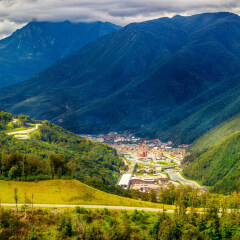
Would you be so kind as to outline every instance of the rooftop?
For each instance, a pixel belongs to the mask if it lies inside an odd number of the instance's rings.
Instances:
[[[128,185],[130,180],[132,176],[132,174],[123,174],[121,178],[119,183],[117,184],[120,185]]]

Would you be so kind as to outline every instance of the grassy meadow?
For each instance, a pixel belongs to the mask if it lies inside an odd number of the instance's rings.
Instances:
[[[154,203],[141,201],[136,200],[122,197],[100,191],[80,182],[76,180],[45,180],[47,181],[32,182],[4,181],[0,181],[0,197],[2,203],[15,203],[14,196],[14,189],[17,188],[18,192],[19,199],[19,203],[24,203],[24,198],[25,192],[30,203],[33,193],[34,195],[33,203],[37,204],[65,204],[94,205],[122,206],[146,207],[157,208],[162,208],[161,204]],[[165,205],[166,208],[173,208],[173,206]]]

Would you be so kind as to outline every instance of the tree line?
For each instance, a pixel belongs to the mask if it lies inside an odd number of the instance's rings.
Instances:
[[[31,207],[24,207],[18,211],[0,209],[0,239],[29,239],[33,240],[64,239],[84,239],[88,240],[92,239],[101,240],[133,239],[144,240],[219,240],[223,239],[228,240],[240,240],[240,215],[239,211],[233,211],[229,212],[220,208],[212,202],[200,215],[194,207],[188,214],[182,202],[178,201],[175,212],[171,215],[166,212],[156,213],[157,212],[132,211],[117,211],[105,209],[100,209],[92,210],[78,207],[74,210],[68,210],[64,212],[57,210],[53,211],[36,209],[32,211]]]

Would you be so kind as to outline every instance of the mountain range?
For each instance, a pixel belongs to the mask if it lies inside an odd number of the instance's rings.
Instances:
[[[67,21],[63,22],[31,22],[22,28],[13,33],[12,35],[4,39],[0,40],[0,87],[10,85],[27,79],[36,73],[40,72],[54,63],[58,60],[68,55],[70,55],[76,52],[84,46],[89,43],[96,40],[104,35],[109,34],[121,28],[122,27],[109,23],[98,22],[88,23],[74,23]]]
[[[240,16],[230,13],[206,13],[187,17],[177,16],[170,18],[162,18],[146,22],[130,24],[85,46],[76,53],[64,58],[44,71],[19,84],[5,88],[0,91],[1,108],[16,114],[21,113],[27,114],[38,119],[48,119],[76,133],[97,133],[115,130],[135,130],[138,135],[152,137],[159,137],[164,140],[170,139],[177,143],[190,143],[213,127],[236,115],[240,111],[238,98],[239,80],[238,74],[240,67]]]

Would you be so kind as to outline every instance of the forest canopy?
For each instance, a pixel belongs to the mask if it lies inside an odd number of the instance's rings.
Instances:
[[[112,185],[116,183],[120,173],[120,168],[124,166],[124,162],[117,154],[116,150],[102,143],[94,143],[53,124],[48,121],[42,121],[38,129],[33,133],[29,139],[25,140],[21,140],[7,135],[5,130],[8,130],[12,128],[11,124],[17,124],[21,126],[14,126],[19,127],[36,121],[31,119],[27,116],[20,115],[16,116],[4,112],[0,112],[0,124],[1,128],[0,137],[0,179],[9,180],[21,180],[28,181],[45,179],[64,178],[74,178],[90,184],[92,179],[100,184]],[[13,119],[17,119],[17,121],[13,122]]]

